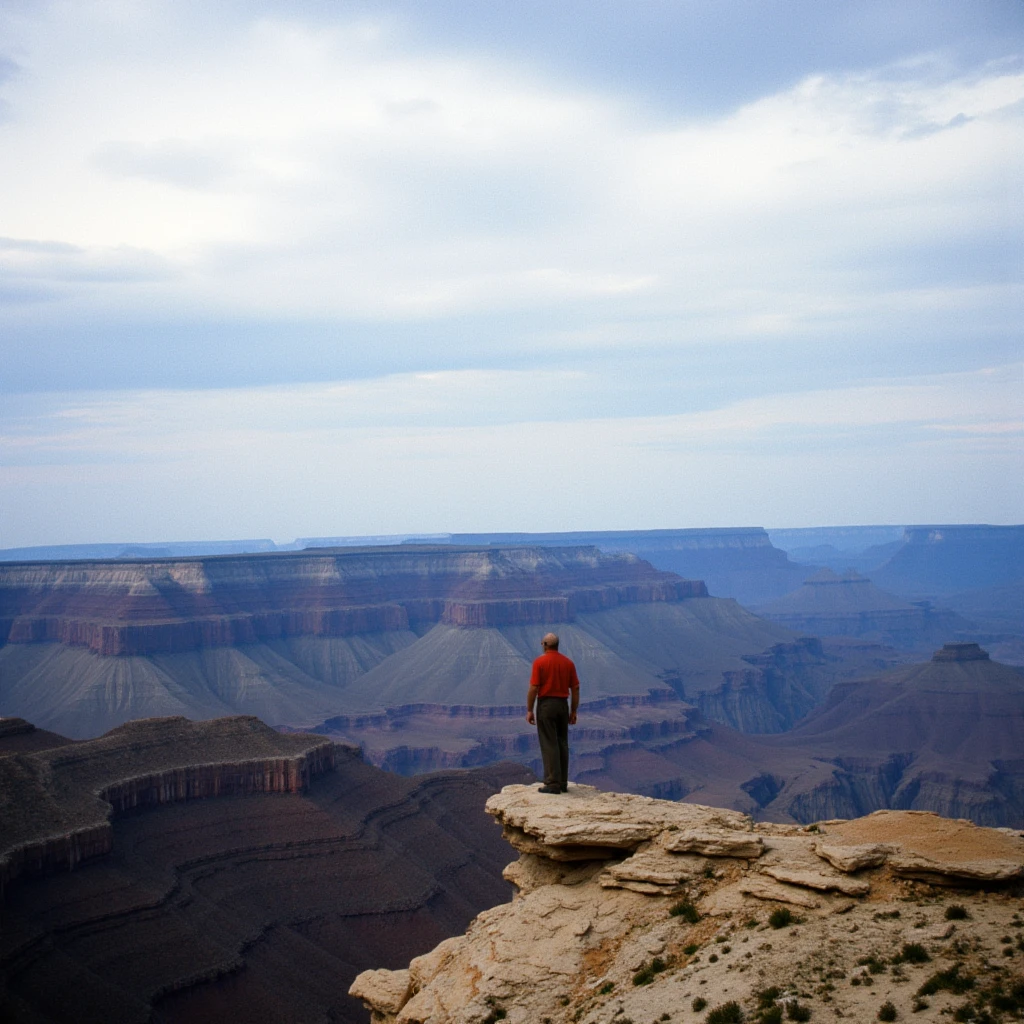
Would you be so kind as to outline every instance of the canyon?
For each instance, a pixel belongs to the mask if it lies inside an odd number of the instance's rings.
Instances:
[[[354,1024],[366,1014],[346,990],[360,969],[383,964],[398,966],[465,927],[476,913],[509,899],[505,846],[483,811],[485,799],[505,785],[530,779],[523,767],[509,764],[405,779],[364,763],[356,749],[336,746],[321,736],[282,735],[249,717],[199,723],[170,719],[133,722],[92,741],[72,742],[18,721],[0,720],[0,859],[7,885],[0,901],[0,1018],[13,1024],[242,1021],[290,1024],[325,1019]]]
[[[588,699],[646,695],[667,689],[699,703],[708,715],[745,729],[785,729],[810,709],[838,678],[849,678],[863,667],[857,657],[794,649],[792,659],[778,653],[797,640],[789,630],[754,616],[733,600],[710,596],[704,583],[655,568],[633,554],[600,552],[597,548],[410,546],[146,561],[11,563],[0,566],[0,662],[2,711],[76,738],[91,737],[133,718],[176,715],[198,718],[250,713],[275,726],[307,729],[338,716],[362,715],[415,704],[506,706],[520,701],[543,632],[556,628],[586,682]],[[800,662],[801,692],[772,697],[770,685],[756,686],[758,658],[780,675],[789,661]],[[747,678],[743,709],[734,698],[739,677]]]

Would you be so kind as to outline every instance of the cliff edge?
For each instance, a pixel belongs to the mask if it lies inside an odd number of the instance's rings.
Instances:
[[[35,875],[74,867],[81,861],[110,852],[112,843],[111,817],[134,808],[210,796],[246,793],[303,792],[313,776],[334,767],[334,742],[320,735],[282,735],[253,717],[240,716],[205,722],[176,718],[138,720],[119,727],[94,740],[0,757],[0,898],[9,882],[20,874]]]
[[[738,812],[574,786],[563,796],[540,795],[533,786],[507,786],[486,803],[520,857],[504,871],[518,891],[512,902],[481,913],[463,936],[447,940],[403,970],[370,970],[358,975],[349,992],[365,1003],[375,1024],[563,1024],[625,1024],[654,1021],[782,1021],[849,1017],[858,1020],[934,1020],[952,1012],[956,1020],[994,1019],[986,1014],[1024,1011],[1024,832],[985,828],[924,812],[880,811],[861,819],[828,821],[805,827],[758,823]]]

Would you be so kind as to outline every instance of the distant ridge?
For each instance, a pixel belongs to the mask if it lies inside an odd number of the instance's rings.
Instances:
[[[907,650],[922,650],[972,627],[972,623],[947,609],[935,608],[928,601],[914,603],[876,587],[871,580],[852,570],[839,575],[826,567],[808,577],[801,588],[754,609],[760,615],[797,632],[820,636],[844,636],[873,639]]]

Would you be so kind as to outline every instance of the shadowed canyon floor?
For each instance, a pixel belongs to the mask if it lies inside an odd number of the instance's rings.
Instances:
[[[357,977],[351,991],[366,1003],[375,1024],[479,1024],[504,1020],[512,1024],[631,1024],[662,1021],[901,1020],[995,1020],[1024,1013],[1024,833],[986,829],[915,812],[883,812],[857,820],[824,822],[812,828],[759,824],[735,812],[570,786],[569,793],[553,797],[537,793],[535,787],[510,786],[486,804],[520,857],[504,871],[518,891],[513,902],[481,913],[463,936],[449,939],[400,970],[372,969]]]
[[[0,912],[0,1020],[16,1022],[254,1022],[363,1021],[366,1013],[345,991],[358,970],[383,963],[397,966],[458,931],[480,910],[508,899],[509,888],[500,875],[508,850],[483,812],[485,798],[503,785],[530,777],[517,764],[407,779],[368,766],[352,748],[330,748],[305,774],[281,772],[279,761],[324,751],[323,737],[281,736],[248,718],[217,723],[136,722],[96,741],[44,749],[48,738],[21,725],[0,737],[0,837],[6,850],[50,837],[36,849],[61,852],[60,835],[80,832],[82,820],[98,814],[110,837],[104,848],[79,850],[86,859],[67,872],[54,857],[9,883]],[[33,775],[38,815],[26,818],[17,800],[28,767],[46,767]],[[93,795],[99,790],[122,798],[119,810]],[[201,791],[222,794],[210,799],[190,799]]]

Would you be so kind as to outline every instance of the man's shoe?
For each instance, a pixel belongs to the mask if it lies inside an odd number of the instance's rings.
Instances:
[[[561,793],[567,793],[568,791],[568,785],[561,787]]]
[[[538,792],[549,794],[560,794],[562,791],[560,786],[552,785],[545,785],[538,787]]]

